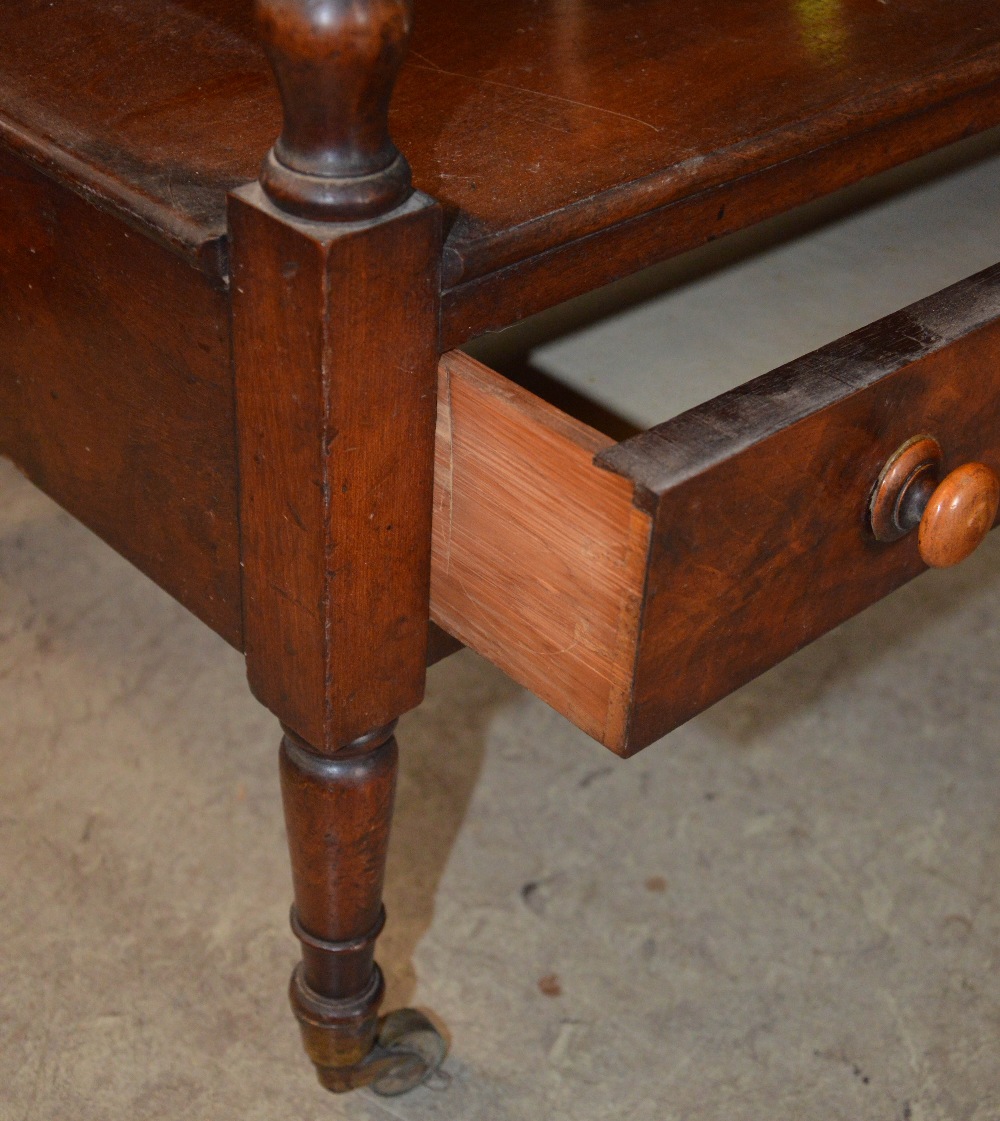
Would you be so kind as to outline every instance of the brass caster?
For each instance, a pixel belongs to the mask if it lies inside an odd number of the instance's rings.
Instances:
[[[375,1050],[390,1061],[379,1075],[370,1084],[373,1091],[380,1096],[398,1096],[428,1081],[438,1074],[447,1051],[447,1043],[427,1016],[413,1009],[401,1009],[387,1015],[382,1021]]]
[[[300,1027],[306,1051],[314,1064],[319,1081],[328,1090],[337,1094],[368,1086],[381,1096],[400,1095],[434,1078],[446,1081],[439,1069],[447,1051],[447,1044],[433,1024],[424,1014],[412,1009],[401,1009],[377,1020],[375,1010],[382,998],[384,987],[380,969],[374,967],[370,986],[355,998],[337,1000],[319,996],[304,981],[302,963],[293,972],[290,988],[291,1003]]]

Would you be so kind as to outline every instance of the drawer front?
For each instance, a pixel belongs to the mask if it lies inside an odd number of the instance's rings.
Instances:
[[[582,564],[588,549],[561,536],[559,495],[534,503],[521,477],[537,469],[533,432],[520,434],[518,456],[493,466],[521,513],[527,504],[554,544],[541,548],[531,528],[522,533],[536,547],[533,555],[507,540],[504,504],[490,500],[490,515],[476,531],[486,539],[456,598],[452,580],[436,577],[432,597],[442,625],[481,651],[620,755],[632,754],[924,570],[914,532],[888,544],[875,539],[868,520],[869,501],[884,465],[904,442],[923,433],[935,438],[943,451],[943,473],[975,460],[1000,473],[1000,273],[998,266],[616,446],[589,433],[596,458],[556,464],[555,475],[581,496],[607,472],[628,487],[614,492],[615,517],[583,529],[622,558],[614,576]],[[485,579],[494,601],[504,604],[505,630],[480,617],[472,627],[465,615]],[[570,672],[574,690],[563,688],[569,659],[586,667],[601,663],[607,688],[598,704],[578,673]],[[541,610],[572,621],[540,643],[534,620]],[[604,617],[616,616],[614,632],[593,628],[592,604],[601,602]],[[479,441],[489,446],[493,429],[479,406]],[[461,457],[451,462],[452,488],[463,486]],[[505,573],[516,556],[525,556],[515,586]],[[498,539],[507,559],[490,570]],[[533,419],[543,430],[549,414],[535,410]]]

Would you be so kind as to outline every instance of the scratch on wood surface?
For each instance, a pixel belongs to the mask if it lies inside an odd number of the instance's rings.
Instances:
[[[268,581],[268,587],[280,596],[298,608],[313,619],[319,619],[318,613],[314,610],[310,608],[297,597],[278,584],[272,581]]]
[[[409,53],[409,59],[418,59],[422,61],[408,63],[415,68],[429,71],[443,75],[466,80],[475,84],[488,85],[509,90],[513,92],[559,102],[629,121],[659,133],[661,129],[645,120],[599,106],[539,90],[532,89],[475,75],[446,70],[412,49]]]

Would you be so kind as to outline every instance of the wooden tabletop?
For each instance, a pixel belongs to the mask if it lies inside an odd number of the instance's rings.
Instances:
[[[767,169],[859,132],[907,121],[1000,82],[1000,4],[992,0],[465,0],[415,0],[415,33],[393,104],[392,133],[413,166],[416,185],[445,204],[450,228],[445,257],[445,283],[455,286],[705,190]],[[39,163],[210,268],[222,268],[225,191],[252,178],[280,126],[274,85],[252,30],[249,0],[0,0],[4,33],[0,56],[0,136]],[[962,128],[968,132],[1000,122],[1000,95],[991,97]],[[902,158],[886,141],[884,166]]]

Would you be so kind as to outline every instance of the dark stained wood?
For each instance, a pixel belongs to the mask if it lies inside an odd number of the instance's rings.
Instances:
[[[431,620],[428,631],[428,646],[427,661],[428,665],[432,665],[457,652],[463,648],[463,643]]]
[[[674,251],[684,240],[684,213],[664,226],[662,211],[750,176],[731,202],[750,221],[1000,121],[1000,7],[991,0],[916,0],[906,5],[844,0],[805,4],[766,0],[751,4],[717,0],[687,6],[650,0],[467,1],[457,19],[452,0],[423,0],[416,8],[412,46],[399,78],[390,116],[391,133],[413,167],[415,185],[443,203],[449,220],[445,282],[463,286],[462,309],[451,305],[446,344],[571,294],[562,284],[578,257],[548,255],[614,226],[605,244],[578,250],[609,261],[575,281],[593,286]],[[46,0],[2,0],[5,46],[0,65],[0,135],[58,176],[212,270],[224,270],[225,191],[255,179],[260,159],[280,130],[280,108],[246,0],[84,0],[54,6]],[[470,282],[524,262],[524,294],[480,319]],[[714,218],[729,201],[717,198],[712,222],[698,210],[701,237],[741,224],[735,216]],[[810,182],[798,191],[778,182],[790,160]],[[853,151],[832,181],[824,177],[839,144]],[[654,210],[661,215],[650,226],[629,226]]]
[[[5,45],[0,55],[0,138],[67,185],[215,273],[224,273],[225,197],[228,189],[255,179],[259,164],[280,129],[280,109],[273,79],[254,34],[250,0],[224,0],[214,3],[129,0],[128,4],[88,0],[56,5],[44,0],[3,0],[0,13]]]
[[[234,348],[239,424],[244,615],[248,676],[257,697],[318,751],[332,750],[417,705],[423,694],[429,608],[430,536],[436,397],[437,308],[440,213],[429,200],[416,195],[386,218],[366,224],[321,225],[283,215],[253,186],[231,198]]]
[[[597,461],[634,482],[638,504],[654,516],[654,528],[638,647],[630,726],[624,754],[638,750],[924,570],[915,534],[887,544],[877,541],[869,525],[870,497],[886,461],[913,433],[929,433],[942,447],[945,472],[973,460],[1000,471],[1000,265],[600,454]]]
[[[269,198],[282,209],[299,216],[321,221],[345,221],[371,218],[400,204],[410,193],[410,168],[388,135],[389,102],[411,30],[410,0],[368,0],[364,3],[337,0],[257,0],[258,26],[282,96],[285,125],[262,168],[260,182]]]
[[[375,940],[383,925],[382,891],[396,779],[398,752],[391,725],[365,737],[329,758],[316,754],[293,734],[285,734],[280,755],[282,792],[294,888],[293,929],[302,942],[303,960],[293,976],[290,994],[306,1048],[323,1084],[334,1090],[351,1088],[342,1084],[344,1069],[360,1064],[373,1049],[378,1027],[378,1008],[384,994],[384,982],[374,959]]]
[[[645,267],[749,226],[996,124],[1000,105],[1000,82],[947,100],[923,114],[895,120],[708,189],[625,220],[446,290],[442,302],[441,346],[445,351],[485,332],[500,329],[527,316]]]
[[[363,736],[331,755],[319,754],[287,729],[280,752],[281,782],[295,892],[291,924],[302,945],[302,960],[293,973],[288,996],[321,1085],[337,1093],[369,1085],[379,1095],[394,1096],[415,1087],[438,1068],[448,1049],[443,1038],[427,1016],[412,1009],[398,1010],[379,1020],[378,1011],[385,989],[382,973],[374,961],[374,947],[385,921],[382,893],[398,763],[397,747],[391,724]]]
[[[227,297],[223,289],[146,237],[137,234],[8,154],[0,151],[0,452],[12,458],[30,479],[237,648],[242,646],[237,509],[235,428]]]
[[[292,923],[304,951],[290,991],[307,1049],[328,1089],[407,1089],[437,1065],[401,1041],[437,1033],[419,1014],[378,1021],[384,983],[373,961],[397,762],[392,720],[422,698],[429,615],[514,674],[621,755],[629,755],[923,569],[965,555],[996,519],[1000,462],[1000,267],[617,446],[460,356],[444,358],[432,530],[437,358],[442,348],[1000,122],[1000,11],[992,0],[876,2],[528,0],[420,3],[412,51],[406,0],[258,0],[266,57],[248,0],[0,0],[5,36],[0,80],[0,445],[44,488],[245,652],[253,691],[286,723],[281,776],[296,895]],[[941,447],[941,474],[922,470],[893,508],[911,534],[880,542],[870,530],[871,495],[888,455],[921,431]],[[418,195],[389,131],[413,160]],[[432,658],[449,644],[435,631]]]
[[[0,448],[41,488],[238,649],[243,648],[240,590],[236,444],[227,293],[143,236],[136,235],[11,155],[0,152]],[[431,624],[428,662],[438,661],[462,645]]]
[[[235,192],[230,203],[234,352],[240,433],[243,595],[248,676],[256,693],[287,725],[281,756],[282,785],[295,891],[292,925],[304,953],[291,981],[290,1000],[321,1085],[337,1093],[368,1085],[384,1095],[406,1092],[437,1067],[445,1054],[444,1040],[423,1014],[407,1009],[379,1023],[384,982],[372,955],[385,918],[381,900],[398,755],[392,732],[396,717],[422,699],[427,658],[441,214],[433,200],[411,194],[408,166],[387,131],[388,102],[409,32],[409,5],[398,0],[257,0],[260,29],[282,93],[285,126],[262,167],[260,184]],[[429,1041],[429,1050],[406,1046],[406,1039]]]
[[[455,284],[646,212],[895,120],[911,116],[1000,77],[1000,11],[983,2],[945,5],[929,0],[900,5],[841,0],[805,4],[779,0],[710,0],[688,5],[653,0],[563,0],[466,3],[459,21],[449,0],[419,6],[409,63],[396,97],[397,141],[412,160],[418,185],[458,210],[448,241],[446,282]],[[427,131],[433,135],[442,190],[425,178],[423,154]],[[449,106],[445,120],[431,120],[411,138],[409,118],[431,105]]]
[[[873,536],[880,542],[896,541],[917,526],[930,494],[939,478],[943,455],[939,442],[926,434],[912,437],[896,450],[883,467],[872,494],[869,510],[869,520]],[[916,505],[913,500],[914,493],[919,495]]]

